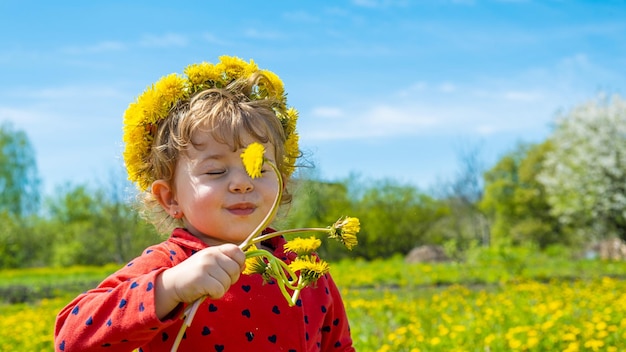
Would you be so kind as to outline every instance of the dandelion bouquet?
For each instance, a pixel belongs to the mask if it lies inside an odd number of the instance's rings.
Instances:
[[[282,195],[282,176],[275,164],[264,157],[265,149],[261,143],[251,143],[241,155],[242,161],[249,176],[254,179],[260,177],[263,165],[269,165],[276,176],[279,187],[271,209],[262,221],[239,246],[246,254],[246,268],[242,274],[261,274],[265,282],[272,282],[276,283],[290,307],[295,305],[303,288],[313,284],[321,277],[329,271],[329,264],[318,257],[314,253],[321,244],[321,240],[315,237],[305,238],[295,238],[285,244],[285,250],[296,254],[297,258],[288,264],[277,258],[270,252],[256,246],[264,241],[274,237],[289,234],[318,232],[327,234],[329,238],[339,240],[349,251],[358,243],[356,235],[360,229],[360,224],[358,218],[348,217],[343,217],[327,228],[302,228],[283,230],[265,234],[261,233],[269,224],[276,214]],[[176,351],[184,335],[186,328],[190,326],[199,307],[206,297],[194,302],[183,314],[184,322],[180,329],[171,351]]]

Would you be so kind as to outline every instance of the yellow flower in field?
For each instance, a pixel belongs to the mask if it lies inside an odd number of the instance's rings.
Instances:
[[[488,346],[495,340],[496,336],[493,334],[488,334],[484,339],[484,344]]]
[[[382,345],[378,350],[377,352],[386,352],[390,351],[390,346],[386,345]]]
[[[576,339],[576,335],[572,333],[566,333],[562,335],[561,339],[564,341],[575,341]]]
[[[315,237],[311,237],[306,239],[304,238],[295,238],[291,240],[284,245],[284,249],[295,253],[299,256],[309,255],[319,248],[321,244],[321,240]]]
[[[596,339],[592,340],[589,340],[584,343],[584,347],[591,349],[594,351],[597,351],[604,346],[604,342],[600,340],[594,340]]]
[[[450,331],[447,327],[443,325],[439,325],[438,328],[438,332],[440,336],[447,336]]]
[[[563,351],[566,352],[578,352],[580,348],[579,343],[575,342],[573,342],[568,345],[568,347]]]
[[[548,320],[541,324],[541,329],[545,331],[546,330],[548,330],[554,326],[555,322],[552,320]]]
[[[347,249],[352,249],[358,242],[356,235],[360,230],[360,223],[358,218],[348,217],[339,219],[331,228],[330,231],[330,237],[337,239],[345,245]]]
[[[438,337],[434,337],[430,339],[429,343],[434,346],[435,346],[441,343],[441,339]]]
[[[264,157],[265,149],[263,145],[257,142],[249,144],[248,146],[241,155],[242,160],[247,173],[252,179],[257,178],[261,176],[262,167],[264,162]]]
[[[511,349],[516,349],[521,347],[522,346],[522,342],[518,340],[513,338],[514,339],[510,339],[508,344]]]
[[[527,341],[527,345],[526,347],[530,349],[538,345],[539,341],[540,341],[538,337],[534,336],[529,336]]]

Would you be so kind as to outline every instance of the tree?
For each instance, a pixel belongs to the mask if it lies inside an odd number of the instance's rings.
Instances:
[[[329,227],[342,216],[353,216],[351,201],[348,195],[348,189],[346,184],[341,182],[324,182],[311,179],[301,178],[293,180],[294,191],[292,204],[288,206],[285,216],[278,221],[277,228]],[[332,241],[322,241],[322,246],[319,250],[320,255],[327,259],[336,259],[346,255],[346,251],[342,248]]]
[[[483,189],[482,178],[485,170],[481,159],[479,146],[473,147],[465,147],[459,151],[459,157],[460,169],[451,181],[446,181],[438,187],[438,198],[444,200],[450,210],[449,215],[438,224],[438,231],[443,232],[443,241],[447,241],[451,251],[462,252],[477,243],[487,247],[491,241],[489,237],[489,226],[485,215],[478,205],[483,197]]]
[[[49,199],[47,203],[47,213],[49,217],[46,228],[41,228],[41,236],[45,238],[50,236],[54,238],[52,264],[58,266],[67,266],[80,264],[87,265],[100,265],[114,262],[121,263],[139,255],[144,248],[162,240],[152,225],[139,218],[138,214],[133,208],[133,204],[123,199],[120,189],[116,189],[114,180],[109,186],[92,189],[84,185],[73,186],[68,184],[57,190],[55,198]]]
[[[496,165],[485,174],[485,194],[480,204],[481,209],[487,214],[492,222],[491,232],[495,243],[499,245],[518,244],[532,242],[543,248],[553,244],[569,242],[569,237],[564,234],[564,230],[550,212],[550,207],[547,201],[544,187],[537,179],[537,175],[541,172],[546,154],[551,150],[551,143],[546,142],[536,145],[519,144],[516,149],[502,157]]]
[[[0,126],[0,211],[5,211],[12,215],[19,217],[36,213],[38,209],[40,200],[39,193],[40,182],[37,173],[36,163],[34,155],[34,151],[26,134],[22,131],[14,130],[10,123],[5,123]]]
[[[602,95],[575,108],[558,118],[554,132],[550,139],[554,149],[547,153],[543,169],[538,178],[545,188],[548,202],[552,212],[563,225],[577,227],[583,236],[601,238],[614,236],[626,240],[626,102],[617,95],[610,99]]]
[[[443,203],[432,198],[410,185],[403,185],[391,180],[380,180],[365,189],[359,197],[353,200],[354,215],[361,220],[361,231],[359,235],[359,245],[353,249],[354,254],[369,259],[382,258],[397,254],[406,254],[416,246],[432,242],[432,231],[435,225],[443,218],[449,214],[449,210]]]

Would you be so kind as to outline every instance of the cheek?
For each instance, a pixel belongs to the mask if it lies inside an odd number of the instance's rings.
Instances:
[[[257,187],[265,196],[270,197],[275,197],[275,196],[278,191],[278,183],[276,179],[274,178],[267,178],[262,180],[258,183]]]

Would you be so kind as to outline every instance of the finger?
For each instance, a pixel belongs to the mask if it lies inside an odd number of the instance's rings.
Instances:
[[[232,284],[237,281],[242,271],[241,264],[229,257],[225,255],[221,257],[216,259],[216,262],[221,270],[223,270],[229,277]]]
[[[234,261],[239,265],[239,271],[243,271],[245,265],[245,261],[246,257],[244,252],[237,246],[233,244],[226,244],[219,246],[219,250],[225,255]]]
[[[230,278],[221,271],[221,274],[215,275],[209,275],[206,280],[205,289],[205,295],[209,296],[210,298],[217,299],[221,298],[227,291],[230,285],[225,283],[226,281],[230,282]],[[220,280],[219,276],[223,276]]]

